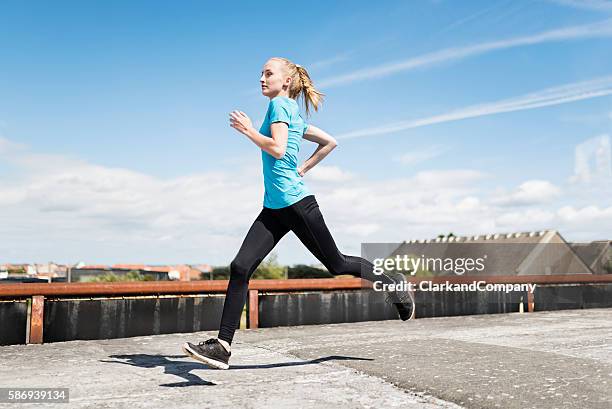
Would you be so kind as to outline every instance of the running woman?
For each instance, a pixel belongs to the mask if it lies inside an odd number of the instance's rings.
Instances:
[[[270,99],[267,112],[259,131],[254,128],[248,116],[240,111],[230,112],[230,126],[246,136],[261,149],[265,191],[262,210],[250,228],[237,254],[230,265],[230,278],[227,290],[218,337],[209,339],[196,345],[188,342],[182,345],[186,354],[215,368],[228,369],[233,337],[238,326],[247,295],[249,280],[254,271],[285,234],[292,231],[314,256],[334,275],[348,274],[374,282],[379,281],[389,284],[396,282],[388,276],[373,274],[373,264],[362,258],[343,254],[339,251],[326,225],[314,196],[305,185],[302,177],[332,151],[337,145],[336,139],[312,124],[305,124],[296,101],[301,95],[307,116],[312,108],[317,112],[324,95],[316,90],[305,68],[284,58],[273,57],[264,64],[260,79],[262,94]],[[397,295],[392,294],[391,298],[402,321],[411,318],[414,308],[413,300],[402,303]],[[298,167],[298,154],[302,138],[317,143],[318,147],[309,159]]]

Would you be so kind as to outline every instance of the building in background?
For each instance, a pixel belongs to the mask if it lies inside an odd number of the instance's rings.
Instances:
[[[483,259],[484,268],[481,272],[476,269],[466,272],[450,271],[438,268],[439,264],[432,269],[423,269],[419,275],[453,275],[457,274],[476,275],[540,275],[563,274],[603,274],[602,270],[593,271],[592,266],[598,267],[609,253],[609,241],[576,245],[569,243],[555,230],[494,234],[470,236],[442,236],[434,239],[420,240],[412,240],[403,243],[387,257],[406,256],[413,258],[423,258],[447,260],[472,259]]]
[[[589,267],[594,274],[612,274],[612,240],[603,240],[601,241],[594,241],[590,243],[572,243],[571,245],[575,252]]]

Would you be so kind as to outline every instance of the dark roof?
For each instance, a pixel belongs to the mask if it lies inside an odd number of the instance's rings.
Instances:
[[[479,235],[481,236],[440,238],[431,240],[414,240],[402,243],[389,257],[408,255],[415,257],[449,259],[457,260],[462,258],[483,259],[485,270],[464,272],[468,275],[522,275],[545,274],[588,274],[592,273],[582,260],[575,254],[558,232],[549,230],[540,232]],[[448,275],[454,273],[434,268],[427,269],[437,275]]]
[[[604,269],[605,263],[612,259],[612,241],[609,240],[605,241],[595,241],[588,243],[572,243],[571,245],[574,251],[589,267],[595,274],[605,274],[609,272]]]

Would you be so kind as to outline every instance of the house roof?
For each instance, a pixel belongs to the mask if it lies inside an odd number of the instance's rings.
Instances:
[[[510,275],[547,274],[591,274],[592,272],[576,254],[559,233],[553,230],[535,232],[527,232],[439,238],[428,240],[412,240],[401,244],[389,257],[393,257],[407,255],[431,259],[450,259],[454,260],[463,259],[481,259],[485,269],[481,271],[474,269],[465,274],[474,275]],[[449,275],[448,271],[443,271],[435,266],[426,270],[442,275]]]
[[[571,245],[574,251],[589,267],[595,274],[605,274],[609,272],[604,270],[603,265],[610,259],[612,259],[612,241],[608,240],[602,241],[595,241],[588,243],[572,243]]]

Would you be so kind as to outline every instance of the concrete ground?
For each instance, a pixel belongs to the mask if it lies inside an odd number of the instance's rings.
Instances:
[[[179,346],[186,340],[195,342],[216,334],[212,332],[177,334],[95,341],[77,341],[39,345],[1,346],[0,387],[70,387],[70,403],[59,407],[235,408],[288,407],[313,408],[460,408],[612,408],[612,308],[564,311],[433,318],[408,321],[387,321],[245,330],[237,332],[233,345],[230,371],[215,370],[184,356]],[[58,404],[19,404],[14,407],[58,407]]]

